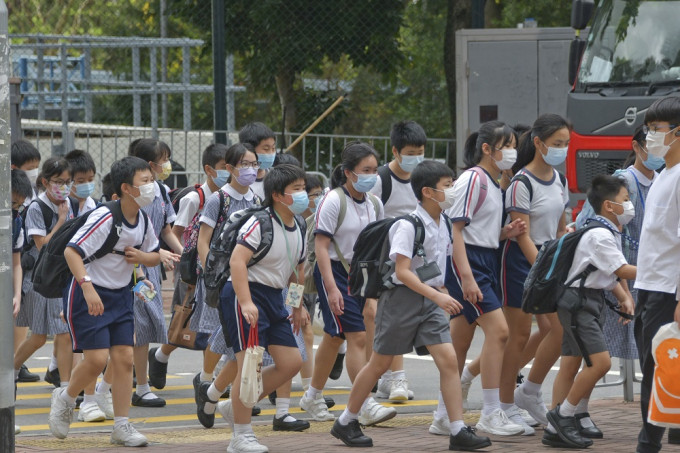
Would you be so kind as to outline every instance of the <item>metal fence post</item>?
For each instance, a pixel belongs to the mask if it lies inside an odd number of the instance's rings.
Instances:
[[[140,48],[136,45],[132,47],[132,75],[135,88],[136,86],[137,88],[140,80]],[[136,127],[142,127],[141,114],[141,94],[133,94],[133,125]]]
[[[226,79],[227,89],[226,93],[227,123],[227,130],[232,131],[236,130],[235,119],[235,94],[233,90],[234,82],[234,54],[229,54],[226,59]]]
[[[226,105],[226,83],[225,38],[225,4],[224,0],[212,0],[213,70],[214,96],[214,119],[215,143],[227,144],[227,134],[223,132],[227,130]]]
[[[160,0],[160,38],[167,38],[167,0]],[[167,82],[168,74],[167,64],[168,60],[168,47],[161,47],[161,81],[164,85]],[[162,128],[168,128],[168,94],[163,90],[161,97],[161,106]]]
[[[36,84],[36,90],[38,94],[38,120],[45,120],[45,107],[44,86],[45,88],[44,79],[44,51],[42,47],[39,47],[37,51],[37,78],[39,79]],[[37,41],[39,44],[43,41],[39,39]]]
[[[152,138],[157,139],[158,137],[158,96],[157,73],[157,47],[150,47],[150,71],[151,93],[151,100],[150,104],[151,110],[151,118]]]
[[[61,109],[62,131],[62,146],[61,155],[64,155],[72,149],[68,124],[69,120],[68,117],[69,113],[68,98],[68,55],[66,45],[62,43],[60,47],[61,88]]]
[[[187,131],[191,130],[191,124],[192,120],[191,115],[191,92],[188,90],[191,83],[191,78],[190,67],[191,63],[190,56],[190,47],[185,45],[182,49],[182,83],[184,84],[185,90],[183,94],[183,129]]]
[[[91,86],[89,82],[91,81],[91,47],[88,46],[84,48],[83,69],[82,73],[85,80],[84,88],[88,91],[91,90]],[[93,107],[92,94],[85,94],[85,123],[92,123],[93,119]]]
[[[8,10],[4,0],[0,0],[0,163],[0,288],[4,289],[0,295],[0,354],[0,453],[10,453],[15,451],[14,424],[15,420],[14,405],[13,328],[12,303],[12,291],[7,290],[13,287],[12,246],[12,223],[10,175],[10,94],[9,80],[10,74],[10,60],[8,26]]]

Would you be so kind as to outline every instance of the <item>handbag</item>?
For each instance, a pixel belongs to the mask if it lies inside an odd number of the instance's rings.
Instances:
[[[678,377],[680,373],[680,328],[676,322],[671,323],[661,326],[652,341],[652,353],[656,364],[654,374],[648,410],[648,422],[653,425],[672,428],[680,428],[680,381]]]
[[[248,408],[252,408],[259,401],[263,391],[262,374],[262,364],[264,348],[259,346],[258,331],[257,326],[251,327],[241,373],[240,391],[239,397],[244,406]]]
[[[195,311],[196,303],[195,298],[193,298],[193,291],[187,291],[181,305],[175,305],[171,320],[169,324],[168,333],[168,343],[172,345],[187,349],[196,350],[206,350],[209,334],[201,333],[195,331],[190,328],[190,320]]]

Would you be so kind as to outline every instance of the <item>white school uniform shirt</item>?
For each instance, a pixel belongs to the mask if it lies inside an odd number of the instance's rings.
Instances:
[[[413,213],[423,221],[425,233],[423,246],[428,263],[436,262],[441,272],[439,276],[423,282],[432,287],[444,287],[447,257],[451,254],[452,243],[450,231],[446,224],[445,215],[440,214],[439,225],[419,203]],[[411,258],[411,264],[410,269],[415,273],[416,269],[424,265],[424,260],[419,256],[413,256],[413,252],[415,237],[415,227],[407,220],[398,220],[390,229],[389,233],[390,247],[389,258],[396,263],[397,254]],[[403,284],[395,275],[391,278],[395,284]]]
[[[384,212],[382,204],[379,199],[376,200],[380,208],[377,217],[373,202],[367,198],[374,195],[365,194],[364,200],[359,201],[352,198],[346,188],[342,186],[342,193],[346,198],[346,213],[342,223],[336,233],[336,229],[340,208],[340,199],[337,191],[332,190],[327,193],[320,203],[316,213],[314,234],[321,234],[333,239],[336,243],[345,260],[349,263],[353,256],[353,248],[357,238],[362,230],[370,223],[384,218]],[[340,261],[332,241],[328,248],[330,259],[334,261]]]
[[[305,241],[304,236],[296,221],[293,227],[282,225],[276,215],[271,213],[271,208],[267,208],[272,217],[273,233],[272,246],[264,257],[257,263],[248,268],[248,281],[265,285],[273,288],[282,289],[287,288],[290,276],[294,273],[294,268],[306,259]],[[259,222],[254,215],[243,226],[239,231],[238,243],[255,252],[261,242],[261,230]]]
[[[588,275],[584,284],[585,288],[611,290],[617,285],[617,276],[613,273],[622,266],[628,264],[622,252],[621,236],[612,232],[609,228],[593,228],[583,234],[576,248],[572,265],[568,273],[567,282],[586,269],[590,263],[597,268]],[[618,229],[611,222],[603,217],[598,216],[597,220],[610,226],[614,230]],[[577,280],[570,286],[579,288],[581,280]]]
[[[524,168],[517,173],[526,175],[532,186],[533,194],[531,199],[526,185],[522,182],[517,180],[513,181],[507,191],[505,200],[506,212],[517,212],[529,215],[530,225],[530,237],[535,245],[540,246],[545,242],[556,238],[557,230],[560,221],[569,202],[569,193],[562,183],[557,171],[553,169],[553,178],[549,181],[544,181],[538,178],[529,171]],[[516,237],[510,240],[516,241]]]
[[[260,179],[256,179],[256,180],[250,187],[250,189],[262,200],[266,199],[265,198],[264,187],[264,177]]]
[[[392,182],[392,187],[390,196],[384,205],[384,214],[385,218],[397,217],[408,214],[414,211],[418,203],[417,199],[412,189],[410,180],[399,179],[391,170],[389,170]],[[376,183],[370,191],[372,193],[382,200],[382,185],[381,176],[378,175]]]
[[[487,195],[478,212],[474,213],[480,194],[482,182],[479,174],[471,170],[465,170],[454,183],[454,205],[445,212],[454,222],[464,221],[466,226],[463,230],[463,237],[465,244],[494,249],[498,248],[501,229],[503,202],[500,186],[494,178],[484,170],[486,174]]]
[[[56,223],[58,218],[58,206],[50,201],[45,192],[41,192],[37,198],[46,203],[52,210],[54,214],[51,224],[49,226],[45,225],[40,206],[37,202],[29,206],[26,217],[26,222],[24,226],[27,236],[31,237],[35,235],[44,237],[48,234],[47,229],[51,230]],[[74,217],[72,207],[68,199],[64,202],[69,203],[69,208],[66,220],[70,220]]]
[[[174,225],[186,228],[199,210],[200,204],[200,197],[198,191],[194,190],[185,195],[180,201],[176,219],[175,220]],[[204,194],[204,208],[208,198],[213,194],[207,182],[200,187]]]
[[[97,203],[95,201],[92,197],[88,196],[85,200],[85,201],[81,210],[79,211],[78,216],[80,216],[88,212],[93,210],[97,207]]]
[[[75,234],[67,246],[75,249],[83,259],[90,257],[101,248],[113,226],[113,215],[105,206],[101,206],[91,213],[85,223]],[[86,270],[95,285],[110,289],[119,289],[127,286],[130,282],[134,266],[126,262],[124,255],[116,253],[110,253],[85,265]],[[155,234],[151,219],[147,218],[146,235],[145,231],[145,222],[142,212],[138,212],[136,224],[131,224],[123,217],[119,239],[114,247],[114,251],[123,252],[126,246],[134,247],[141,245],[140,250],[144,252],[153,252],[159,250],[159,242]]]
[[[677,263],[680,253],[680,164],[664,169],[655,180],[650,189],[645,204],[645,213],[643,221],[638,252],[637,275],[634,287],[638,289],[668,293],[675,293],[678,287],[678,281],[680,277],[680,268]]]

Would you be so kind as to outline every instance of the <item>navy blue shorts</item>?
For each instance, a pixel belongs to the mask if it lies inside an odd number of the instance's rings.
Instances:
[[[134,346],[134,323],[133,294],[130,287],[115,289],[109,289],[94,285],[104,307],[104,313],[100,316],[93,316],[88,313],[88,307],[80,287],[72,277],[69,285],[64,289],[63,304],[63,312],[71,335],[73,352],[80,352],[87,350],[106,349],[118,345]]]
[[[445,284],[451,296],[462,304],[463,310],[457,315],[453,315],[452,318],[463,314],[470,325],[474,323],[478,317],[485,313],[501,308],[501,303],[498,296],[497,255],[496,249],[485,248],[466,244],[467,258],[476,282],[483,295],[483,301],[473,304],[464,299],[461,284],[460,274],[455,267],[452,256],[447,262],[447,266]]]
[[[339,316],[335,315],[331,310],[328,301],[327,294],[319,268],[317,263],[314,270],[314,277],[319,296],[319,305],[323,316],[324,324],[324,331],[332,337],[340,337],[345,338],[344,332],[365,332],[365,327],[363,313],[365,302],[365,298],[349,296],[348,285],[348,274],[345,270],[341,262],[331,260],[331,266],[336,285],[343,297],[344,301],[344,313]]]
[[[259,283],[249,282],[251,297],[258,310],[258,329],[259,345],[267,349],[269,345],[277,345],[298,348],[294,337],[288,313],[285,307],[281,289],[274,288]],[[246,349],[250,330],[250,325],[243,316],[231,281],[227,281],[220,295],[219,310],[226,342],[236,353]]]
[[[507,240],[504,245],[500,263],[500,288],[502,304],[509,307],[521,309],[522,298],[524,287],[524,283],[530,270],[531,266],[516,241]]]

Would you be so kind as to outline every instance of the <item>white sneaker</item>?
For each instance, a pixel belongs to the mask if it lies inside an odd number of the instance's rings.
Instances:
[[[82,403],[78,412],[77,420],[83,422],[97,422],[104,421],[106,417],[105,413],[101,410],[96,402],[89,402],[86,404]]]
[[[234,421],[232,403],[231,399],[227,400],[221,401],[217,404],[216,409],[221,415],[225,421],[229,424],[233,433],[234,427]]]
[[[122,445],[128,447],[137,447],[146,446],[148,442],[147,438],[136,430],[130,423],[126,423],[117,427],[114,426],[110,439],[110,444]]]
[[[21,428],[17,425],[15,425],[15,435],[16,435],[20,433],[21,433]]]
[[[504,411],[499,408],[488,415],[481,415],[475,429],[492,434],[502,436],[509,436],[524,433],[524,427],[514,423],[509,420]]]
[[[100,394],[95,392],[95,400],[99,408],[105,415],[106,419],[111,420],[114,418],[114,414],[112,400],[112,395],[110,391],[108,391],[104,394]]]
[[[67,388],[56,388],[53,392],[51,399],[51,405],[48,422],[51,433],[56,437],[60,439],[66,438],[69,430],[70,425],[73,419],[73,415],[74,407],[72,407],[62,400],[60,396]]]
[[[269,451],[267,447],[259,443],[254,433],[250,432],[248,433],[237,435],[233,435],[227,450],[228,453],[268,453]]]
[[[524,422],[524,420],[520,413],[520,409],[514,404],[510,409],[504,411],[508,419],[512,422],[523,427],[525,432],[522,434],[526,436],[535,434],[535,430],[531,426]]]
[[[519,413],[522,418],[523,422],[532,427],[536,427],[540,425],[526,410],[519,408],[518,409]]]
[[[399,402],[403,402],[409,400],[408,387],[408,383],[407,379],[398,379],[392,381],[391,391],[390,391],[388,399],[391,401]]]
[[[395,417],[397,413],[396,409],[390,407],[386,407],[381,405],[371,398],[364,406],[360,412],[358,418],[359,424],[366,426],[371,426],[386,421]]]
[[[549,423],[546,416],[548,409],[543,401],[541,392],[536,395],[529,395],[524,392],[521,386],[514,390],[514,401],[516,406],[527,411],[532,418],[546,427]]]
[[[465,383],[461,383],[462,403],[463,410],[464,412],[469,410],[468,395],[472,382],[472,381]]]
[[[390,395],[393,381],[381,378],[380,378],[377,385],[377,390],[374,397],[381,399],[388,399]]]
[[[433,414],[433,421],[429,428],[429,433],[437,435],[450,436],[451,433],[450,428],[450,423],[447,417],[437,418],[436,411]]]
[[[306,392],[300,400],[300,407],[304,410],[316,421],[335,421],[335,416],[329,412],[324,399],[321,394],[317,399],[313,400],[307,397]]]

